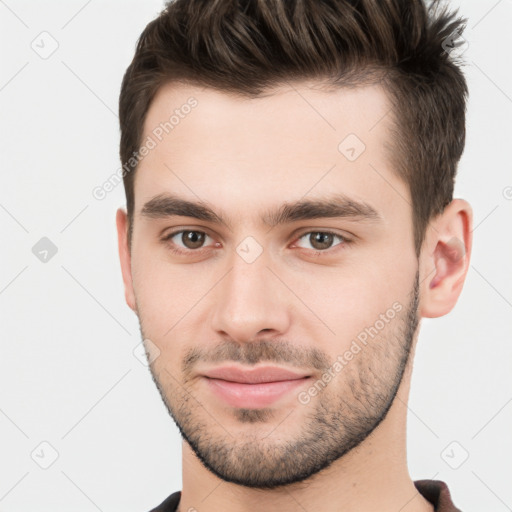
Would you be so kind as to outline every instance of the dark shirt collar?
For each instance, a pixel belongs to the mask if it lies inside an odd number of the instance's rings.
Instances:
[[[460,509],[456,508],[452,502],[449,490],[447,486],[443,481],[437,480],[416,480],[414,484],[419,493],[427,500],[433,504],[435,512],[461,512]],[[167,499],[158,506],[149,512],[175,512],[178,506],[181,496],[181,492],[177,491],[169,496]]]

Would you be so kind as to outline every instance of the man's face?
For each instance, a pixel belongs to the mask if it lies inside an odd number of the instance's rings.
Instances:
[[[303,480],[322,469],[366,439],[384,417],[395,397],[413,342],[418,320],[418,263],[414,250],[409,189],[393,174],[385,145],[390,143],[390,108],[384,91],[376,86],[331,92],[310,89],[307,84],[295,84],[260,99],[244,99],[197,87],[170,84],[159,91],[148,112],[143,140],[149,136],[157,143],[140,162],[135,181],[135,204],[131,258],[132,286],[127,292],[128,301],[136,310],[152,361],[151,372],[164,401],[184,437],[203,464],[220,478],[247,486],[268,488]],[[219,367],[235,367],[244,371],[271,366],[292,370],[300,379],[279,384],[234,384],[204,376]],[[212,211],[207,215],[175,200],[197,203]],[[178,110],[172,128],[158,129]]]

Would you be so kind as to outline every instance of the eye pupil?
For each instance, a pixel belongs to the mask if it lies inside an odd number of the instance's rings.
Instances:
[[[182,234],[182,241],[185,246],[190,249],[194,249],[202,246],[204,242],[204,238],[205,234],[201,232],[195,231],[184,231]]]
[[[333,240],[333,235],[329,233],[315,232],[310,234],[310,241],[313,247],[318,250],[329,248],[332,244]]]

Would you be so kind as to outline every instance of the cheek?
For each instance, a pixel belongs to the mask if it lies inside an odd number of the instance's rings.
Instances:
[[[132,271],[134,291],[139,311],[140,320],[149,331],[145,335],[161,336],[166,325],[168,330],[177,320],[180,307],[186,297],[187,292],[178,272],[171,272],[172,267],[159,261],[148,251],[134,251],[132,258]]]
[[[177,265],[166,260],[165,255],[161,250],[145,248],[141,250],[134,250],[132,257],[132,272],[134,291],[139,311],[139,317],[144,329],[144,334],[149,338],[153,337],[162,342],[172,339],[190,321],[189,316],[198,305],[198,301],[207,294],[215,282],[216,272],[211,266],[187,264]]]
[[[397,309],[405,309],[410,300],[409,294],[411,290],[414,277],[415,267],[406,261],[388,264],[387,259],[383,258],[376,262],[361,262],[357,265],[351,265],[323,275],[317,274],[311,277],[309,290],[303,289],[309,307],[334,331],[336,339],[336,350],[340,351],[346,349],[353,339],[366,329],[378,322],[377,327],[382,327],[381,315],[385,315],[385,320],[394,319]],[[386,322],[381,334],[385,336],[391,326],[397,322]],[[332,351],[333,344],[329,344],[329,351]]]

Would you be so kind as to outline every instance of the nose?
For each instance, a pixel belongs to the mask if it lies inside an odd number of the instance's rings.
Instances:
[[[264,253],[255,261],[249,263],[235,253],[231,259],[231,269],[216,287],[214,311],[212,318],[212,327],[218,335],[240,342],[252,340],[259,336],[271,336],[282,335],[287,332],[290,324],[291,304],[291,298],[284,285],[268,267],[269,262]]]

